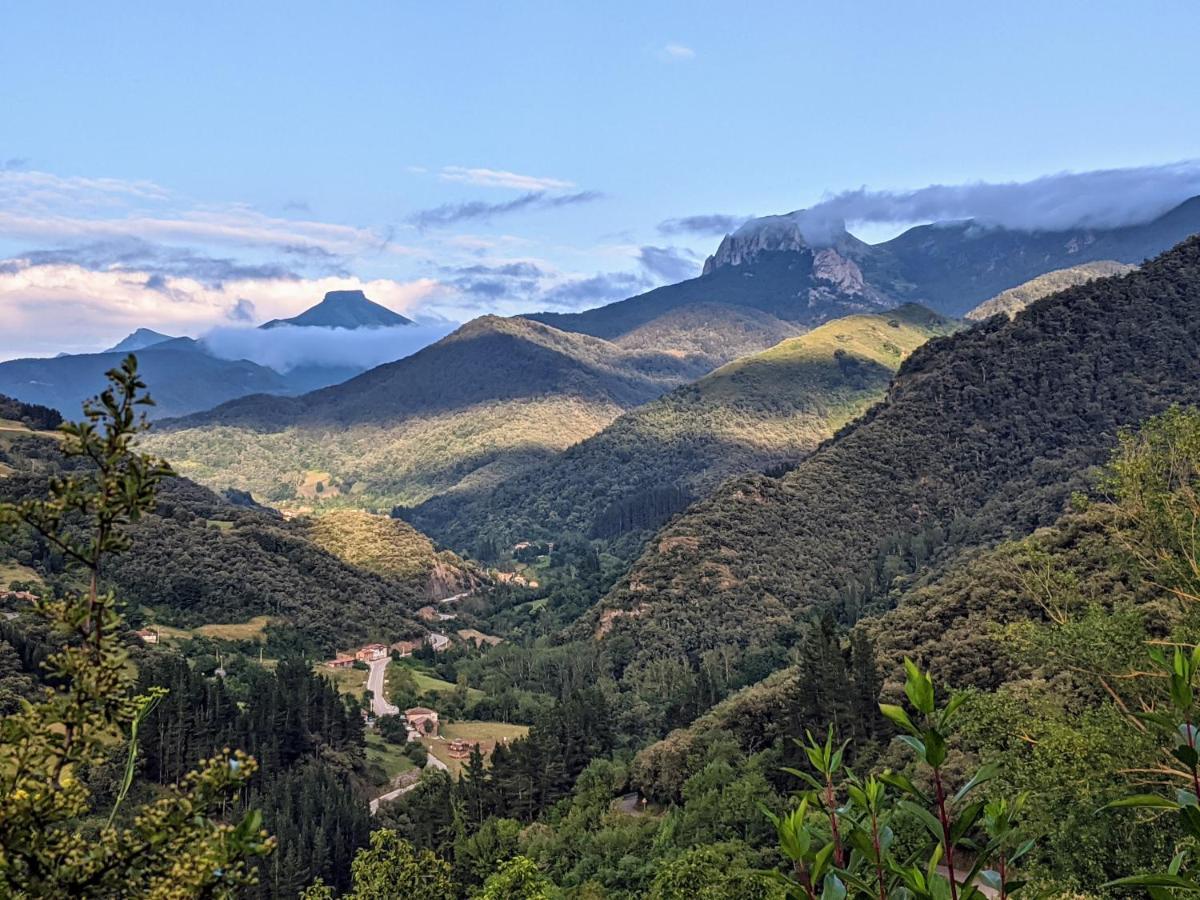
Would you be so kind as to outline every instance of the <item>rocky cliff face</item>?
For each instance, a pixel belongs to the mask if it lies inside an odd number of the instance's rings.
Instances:
[[[785,215],[752,220],[736,232],[725,236],[714,255],[706,259],[702,274],[708,274],[719,267],[742,265],[751,262],[763,252],[798,251],[811,251],[796,221],[789,216]]]

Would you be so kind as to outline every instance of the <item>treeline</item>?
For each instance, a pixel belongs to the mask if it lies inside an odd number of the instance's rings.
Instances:
[[[238,622],[263,614],[276,620],[271,630],[281,651],[303,651],[313,655],[331,652],[341,641],[412,635],[422,632],[412,613],[425,602],[426,575],[403,577],[374,573],[345,562],[315,543],[304,523],[283,521],[274,515],[228,502],[187,479],[173,478],[164,483],[156,510],[133,526],[133,551],[115,559],[104,575],[133,610],[147,606],[162,623],[186,627],[213,622]],[[0,500],[15,500],[41,495],[48,475],[65,469],[54,442],[30,440],[10,452],[19,452],[21,467],[0,482]],[[63,572],[63,556],[44,540],[25,529],[3,548],[3,554],[52,577]]]
[[[21,422],[31,429],[40,430],[54,430],[63,422],[63,417],[57,410],[34,403],[26,403],[4,395],[0,393],[0,419],[4,419]]]
[[[260,770],[238,795],[242,809],[261,809],[265,826],[279,840],[275,853],[257,863],[260,883],[251,895],[267,898],[291,898],[318,876],[337,888],[349,885],[349,866],[356,849],[366,844],[370,826],[361,772],[364,758],[364,733],[360,709],[299,660],[284,660],[272,671],[245,665],[230,679],[203,676],[185,659],[174,654],[151,653],[140,664],[138,687],[143,694],[158,686],[169,691],[142,724],[138,734],[139,764],[145,777],[158,784],[173,784],[201,759],[224,747],[236,747],[254,755]]]

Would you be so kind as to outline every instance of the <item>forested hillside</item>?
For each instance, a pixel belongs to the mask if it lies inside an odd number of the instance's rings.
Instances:
[[[988,299],[967,313],[964,318],[970,321],[982,321],[994,315],[1003,314],[1010,318],[1033,302],[1047,295],[1102,277],[1124,274],[1135,269],[1134,265],[1107,260],[1103,260],[1046,273]]]
[[[387,511],[397,503],[416,503],[443,492],[491,483],[599,431],[621,413],[707,371],[707,366],[658,352],[625,350],[603,340],[563,332],[525,319],[488,316],[472,321],[441,341],[405,359],[376,368],[344,383],[297,398],[253,397],[230,403],[204,414],[168,424],[148,440],[151,447],[174,461],[182,473],[219,489],[234,486],[275,504],[297,507],[350,506]]]
[[[882,397],[895,369],[908,354],[930,337],[954,329],[951,322],[918,306],[889,312],[840,318],[764,351],[732,362],[703,378],[625,414],[595,436],[492,490],[473,496],[460,492],[439,497],[403,514],[421,529],[454,547],[473,551],[486,544],[505,548],[523,540],[557,540],[569,532],[601,540],[606,548],[629,557],[655,528],[689,501],[707,494],[727,477],[792,464]]]
[[[1093,282],[1038,301],[1009,322],[998,319],[922,346],[902,367],[885,401],[783,477],[751,476],[734,480],[666,527],[585,626],[598,637],[633,639],[640,659],[678,653],[692,658],[714,647],[769,645],[801,615],[818,608],[834,608],[844,621],[853,621],[894,578],[952,550],[1030,531],[1055,519],[1072,491],[1087,483],[1089,468],[1104,461],[1120,428],[1140,421],[1176,402],[1200,402],[1200,239],[1191,239],[1129,275]]]
[[[320,531],[302,520],[290,522],[264,512],[230,503],[187,479],[171,479],[165,484],[156,512],[143,518],[133,529],[136,550],[116,560],[104,574],[133,608],[144,607],[148,616],[161,623],[188,627],[213,622],[240,622],[256,616],[270,617],[267,638],[322,654],[353,639],[390,638],[423,633],[412,614],[432,596],[474,577],[452,557],[436,555],[429,541],[410,529],[393,545],[375,549],[391,563],[375,572],[346,561],[320,542]],[[61,470],[62,461],[53,442],[28,436],[0,451],[0,501],[38,495],[44,489],[47,476]],[[4,561],[21,566],[52,582],[63,572],[63,556],[31,533],[0,547]]]

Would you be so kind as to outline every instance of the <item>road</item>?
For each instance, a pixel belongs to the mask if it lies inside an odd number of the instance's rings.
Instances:
[[[386,699],[385,684],[385,676],[387,667],[390,661],[390,656],[385,656],[384,658],[372,661],[368,664],[370,669],[367,683],[367,687],[372,693],[372,713],[376,716],[399,714],[400,710]]]
[[[450,646],[450,639],[446,635],[434,632],[429,632],[428,637],[430,644],[434,650],[439,652]]]
[[[456,602],[472,595],[473,591],[465,591],[437,601],[441,604],[448,604]]]
[[[375,815],[381,803],[388,802],[416,788],[420,781],[419,779],[411,784],[393,790],[371,800],[369,804],[370,814]],[[426,769],[433,769],[449,772],[448,766],[430,752],[427,756]]]

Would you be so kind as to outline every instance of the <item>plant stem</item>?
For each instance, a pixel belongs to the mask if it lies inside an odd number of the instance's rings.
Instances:
[[[878,821],[876,812],[871,810],[871,820],[872,842],[875,855],[875,866],[880,900],[888,900],[886,888],[881,845],[879,834]]]
[[[844,865],[844,856],[840,836],[838,819],[836,811],[836,798],[831,775],[827,774],[826,781],[825,798],[834,846],[834,856],[835,864],[840,867]]]
[[[950,823],[946,806],[946,801],[944,789],[941,777],[940,768],[934,766],[933,773],[935,786],[938,815],[943,831],[943,844],[947,866],[949,873],[950,891],[952,900],[958,900],[958,895],[953,846],[950,833]]]

